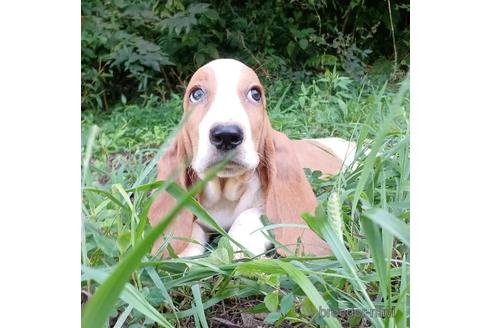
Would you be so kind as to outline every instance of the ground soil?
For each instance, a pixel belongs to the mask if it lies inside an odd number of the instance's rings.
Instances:
[[[237,327],[246,328],[259,328],[274,327],[274,326],[265,324],[264,319],[267,315],[263,313],[257,314],[248,313],[244,311],[262,303],[262,300],[253,298],[249,299],[239,299],[231,298],[218,303],[206,311],[207,320],[210,328],[233,328]],[[343,328],[363,328],[370,327],[370,323],[366,318],[362,318],[357,324],[349,323],[349,312],[341,312],[338,317],[341,323]],[[179,321],[182,328],[191,328],[196,327],[192,316]],[[300,328],[309,326],[302,324],[293,324],[286,322],[275,327],[282,328],[296,327]],[[81,306],[87,301],[88,297],[86,290],[82,290],[81,299]],[[110,328],[116,323],[117,317],[110,319]],[[157,325],[148,328],[157,328]]]

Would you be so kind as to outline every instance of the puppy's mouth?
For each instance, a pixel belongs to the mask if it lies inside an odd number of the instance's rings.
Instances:
[[[217,173],[217,176],[223,178],[227,178],[232,177],[239,176],[243,174],[248,171],[249,171],[249,168],[248,168],[243,165],[239,165],[231,163],[228,163],[224,168],[224,169]]]
[[[226,167],[239,168],[246,168],[246,166],[240,161],[234,159],[230,159],[226,164]]]
[[[256,168],[259,163],[259,156],[255,156],[256,152],[249,153],[241,149],[237,149],[227,152],[213,152],[209,154],[206,159],[199,159],[195,158],[193,161],[193,167],[200,177],[204,176],[204,173],[227,158],[229,160],[225,163],[224,168],[216,175],[219,177],[233,177],[241,175]]]
[[[243,173],[252,169],[248,164],[244,162],[240,159],[233,157],[226,163],[224,168],[219,172],[218,172],[217,176],[222,177],[231,177],[239,175]],[[206,171],[221,162],[225,158],[219,158],[211,160],[206,166],[205,169]]]
[[[238,171],[247,170],[248,168],[246,164],[239,160],[233,158],[228,161],[225,166],[223,170],[234,171]],[[207,166],[206,169],[209,169],[222,161],[222,159],[219,159],[215,161],[211,161]]]

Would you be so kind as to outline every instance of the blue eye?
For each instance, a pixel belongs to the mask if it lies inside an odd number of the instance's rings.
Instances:
[[[200,88],[196,88],[190,92],[190,94],[189,98],[192,103],[196,103],[200,101],[203,97],[205,94],[205,92]]]
[[[261,99],[261,91],[256,87],[254,87],[249,90],[248,95],[247,95],[250,100],[256,103],[259,103]]]

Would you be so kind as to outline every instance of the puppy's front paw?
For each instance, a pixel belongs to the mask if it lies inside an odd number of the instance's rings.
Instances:
[[[233,244],[232,247],[234,252],[233,257],[234,260],[240,260],[246,258],[253,257],[257,257],[259,256],[264,257],[264,253],[266,252],[268,244],[267,246],[262,240],[258,240],[254,238],[240,238],[237,236],[230,235],[244,247],[245,251],[244,251],[236,245]]]
[[[190,244],[180,253],[176,255],[180,258],[198,256],[204,254],[204,250],[205,250],[203,246],[194,244]]]
[[[262,212],[257,208],[253,208],[245,211],[238,216],[228,232],[232,239],[238,242],[250,253],[254,256],[262,255],[268,248],[270,242],[259,229],[263,228],[263,224],[260,219]],[[232,245],[234,252],[234,259],[236,260],[248,257],[247,252],[246,254],[236,245]]]

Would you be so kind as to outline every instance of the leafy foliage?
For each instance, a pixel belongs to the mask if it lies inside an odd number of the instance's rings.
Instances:
[[[367,63],[375,63],[375,69],[394,69],[387,58],[393,58],[397,66],[408,67],[409,37],[409,4],[407,0],[370,2],[355,0],[346,3],[333,1],[246,1],[212,1],[205,3],[183,0],[156,1],[100,0],[82,0],[82,109],[108,109],[115,104],[130,101],[136,103],[146,102],[149,97],[156,96],[161,100],[168,99],[171,93],[181,88],[191,73],[209,60],[220,57],[233,57],[257,68],[261,76],[268,80],[282,76],[293,76],[308,81],[311,75],[336,67],[355,79],[361,79],[370,67]],[[393,30],[395,38],[394,45],[392,41]]]

